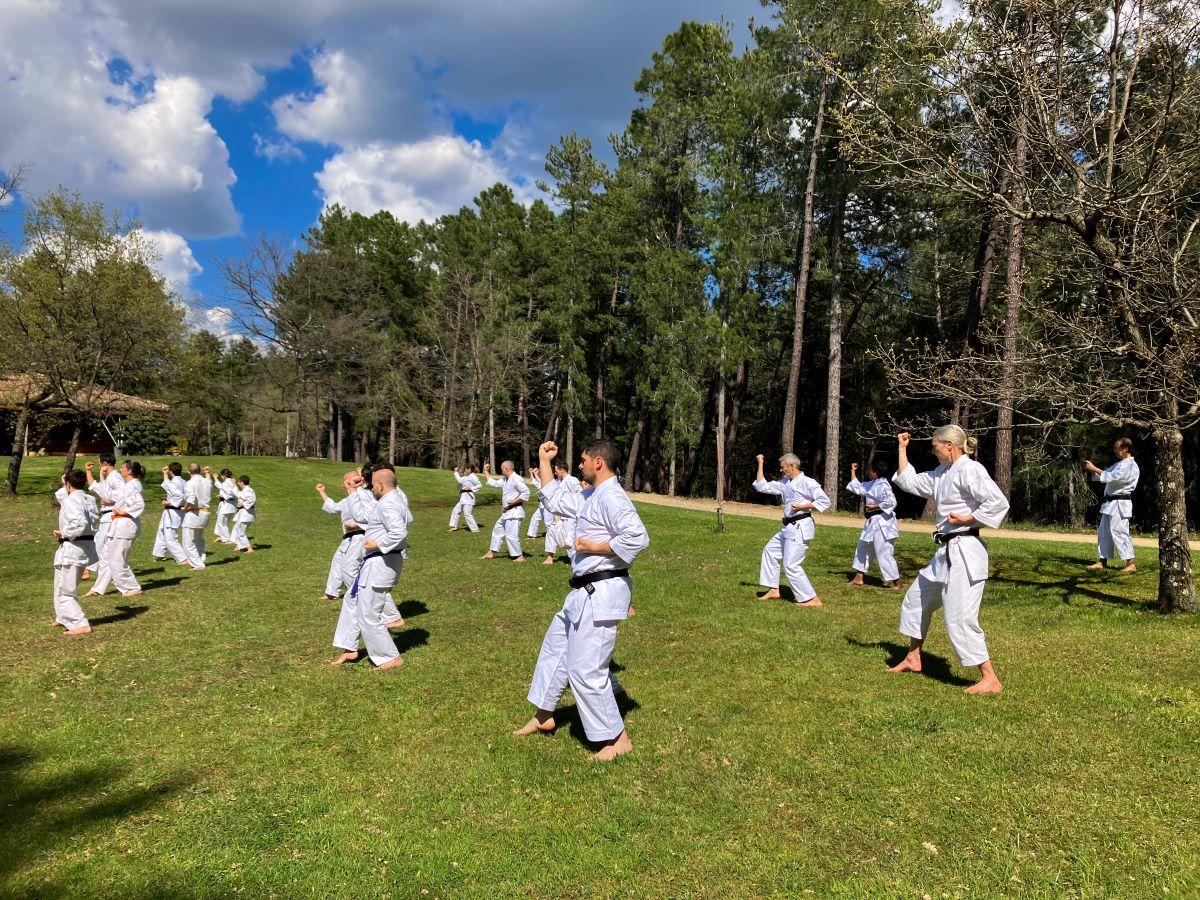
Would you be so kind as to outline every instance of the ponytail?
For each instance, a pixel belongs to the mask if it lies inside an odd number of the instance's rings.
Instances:
[[[932,435],[933,439],[951,443],[968,455],[973,455],[979,446],[976,438],[967,434],[960,426],[950,424],[940,427]]]

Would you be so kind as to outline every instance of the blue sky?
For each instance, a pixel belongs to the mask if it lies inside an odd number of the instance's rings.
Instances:
[[[728,21],[739,48],[747,42],[746,21],[770,17],[756,0],[555,0],[254,0],[163,3],[158,0],[5,0],[5,29],[0,32],[0,171],[26,164],[25,193],[34,196],[62,184],[138,217],[162,254],[162,271],[193,308],[193,324],[219,331],[229,322],[214,260],[238,254],[245,241],[261,233],[294,240],[333,201],[367,213],[383,207],[410,221],[452,212],[494,181],[506,181],[523,201],[534,199],[546,149],[570,130],[587,136],[606,155],[608,134],[621,129],[635,100],[631,85],[665,35],[685,18]],[[11,241],[19,240],[21,197],[0,211],[0,228]]]

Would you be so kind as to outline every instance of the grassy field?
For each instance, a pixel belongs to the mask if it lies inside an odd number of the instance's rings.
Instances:
[[[758,554],[772,523],[735,517],[719,536],[707,514],[643,507],[653,544],[635,568],[637,616],[622,629],[617,650],[634,753],[606,766],[590,765],[577,723],[553,736],[516,740],[508,733],[530,715],[524,695],[544,628],[565,594],[567,567],[479,560],[487,534],[446,533],[446,517],[457,491],[449,473],[401,471],[415,517],[412,557],[395,594],[410,626],[398,636],[407,660],[399,672],[377,673],[368,665],[327,668],[337,607],[319,600],[339,523],[320,512],[313,483],[340,484],[341,464],[258,458],[209,461],[253,474],[260,505],[252,557],[215,546],[204,573],[149,559],[154,522],[149,515],[133,557],[145,594],[87,603],[95,633],[69,639],[52,630],[49,490],[61,460],[30,460],[22,473],[23,498],[0,505],[0,624],[6,639],[0,755],[0,892],[12,896],[464,896],[1171,897],[1200,895],[1200,691],[1196,688],[1200,621],[1153,613],[1154,554],[1142,550],[1136,577],[1084,573],[1089,547],[996,540],[983,620],[1005,694],[969,699],[937,618],[924,677],[887,675],[883,666],[902,652],[896,593],[844,586],[856,531],[819,529],[809,567],[826,609],[754,601]],[[931,552],[928,538],[905,534],[897,551],[906,580]],[[498,509],[494,490],[477,512],[489,527]]]

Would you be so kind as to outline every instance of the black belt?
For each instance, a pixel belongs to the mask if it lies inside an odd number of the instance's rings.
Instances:
[[[365,554],[363,558],[364,563],[368,560],[375,558],[380,558],[385,557],[402,555],[403,552],[400,548],[392,551],[384,552],[377,550],[370,551]]]
[[[347,530],[342,537],[343,542],[350,538],[361,535],[365,535],[365,530],[358,528]]]
[[[164,506],[164,509],[168,509],[177,511],[181,511],[181,508],[178,506],[168,504]]]
[[[460,494],[464,493],[468,494],[472,494],[474,493],[473,489],[467,488],[461,488],[460,490]]]
[[[865,518],[868,520],[876,516],[883,515],[885,511],[880,508],[876,507],[877,508],[868,509],[865,513]]]
[[[581,575],[572,575],[568,583],[572,589],[588,588],[596,582],[621,577],[626,577],[630,574],[628,569],[613,569],[609,570],[603,570]],[[591,589],[587,592],[592,593]]]
[[[967,530],[947,533],[935,531],[933,535],[936,545],[947,545],[954,539],[964,536],[972,536],[978,538],[980,534],[980,528],[972,528]],[[952,558],[948,551],[947,556],[947,569],[952,568]]]
[[[1133,496],[1130,492],[1125,494],[1121,494],[1107,495],[1103,498],[1104,500],[1121,499],[1129,499]]]
[[[785,515],[782,520],[782,524],[785,526],[799,522],[805,519],[812,518],[812,514],[809,510],[804,510],[789,516],[790,515]]]
[[[70,542],[85,541],[94,541],[94,535],[89,534],[85,535],[81,535],[75,538],[58,537],[58,543],[61,544]]]

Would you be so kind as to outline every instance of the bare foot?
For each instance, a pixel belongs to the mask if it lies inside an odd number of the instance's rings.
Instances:
[[[1137,571],[1136,565],[1131,562],[1119,571],[1122,574],[1127,574],[1136,573]]]
[[[631,603],[628,609],[627,616],[631,618],[636,615],[636,610]]]
[[[344,664],[358,661],[360,657],[358,651],[344,651],[338,658],[329,662],[329,665],[334,666],[338,666]]]
[[[399,668],[403,665],[404,661],[403,656],[398,656],[376,667],[376,671],[380,671]]]
[[[255,552],[253,548],[249,547],[243,551],[247,553],[251,553]]]
[[[337,597],[339,596],[327,594],[323,594],[320,599],[327,601],[337,600],[341,598]]]
[[[556,728],[556,723],[553,715],[547,715],[540,712],[533,717],[523,726],[513,732],[513,736],[526,736],[538,733],[552,733]]]
[[[1106,565],[1102,562],[1098,561],[1086,567],[1087,570],[1101,570],[1106,568]]]
[[[192,566],[190,567],[192,571],[203,571],[205,567],[199,566]]]
[[[526,558],[522,555],[517,557],[512,560],[517,563],[522,563],[526,562]]]
[[[806,601],[797,600],[795,605],[806,607],[820,607],[824,605],[822,601],[817,597],[814,597]]]
[[[848,580],[848,584],[852,586],[864,586],[864,581],[861,573]]]
[[[632,744],[628,736],[627,732],[623,731],[620,736],[613,741],[608,743],[591,757],[591,761],[598,762],[605,762],[614,760],[616,757],[632,751]]]
[[[455,532],[459,529],[455,527],[452,527],[448,529],[451,532]]]
[[[920,673],[922,669],[921,657],[919,652],[910,652],[897,664],[889,668],[888,671],[894,673],[902,673],[909,672]]]
[[[91,580],[92,576],[89,570],[85,569],[81,576],[81,580],[86,581]]]
[[[65,630],[63,634],[70,635],[78,635],[89,634],[92,630],[89,624],[78,628]]]
[[[401,628],[405,626],[405,621],[402,617],[398,619],[384,625],[385,628],[390,629],[397,628]]]
[[[101,594],[93,590],[85,593],[84,598],[95,597],[101,596]]]
[[[889,586],[890,590],[897,591],[901,590],[901,584],[899,580],[897,580],[890,583]]]
[[[481,559],[494,559],[495,557],[494,552],[489,551],[479,558]]]
[[[163,562],[166,560],[166,557],[159,557],[155,556],[151,557],[156,561]]]
[[[1001,682],[994,676],[984,678],[979,682],[969,687],[964,689],[964,693],[970,694],[999,693],[1004,689]]]
[[[547,556],[543,562],[543,565],[554,565],[554,558],[551,556]]]
[[[141,589],[131,591],[122,593],[122,597],[131,597],[143,594]]]
[[[760,595],[756,595],[758,600],[782,599],[778,588],[773,588]]]
[[[62,625],[59,621],[55,620],[51,623],[53,628],[54,627],[63,628],[66,627]]]

